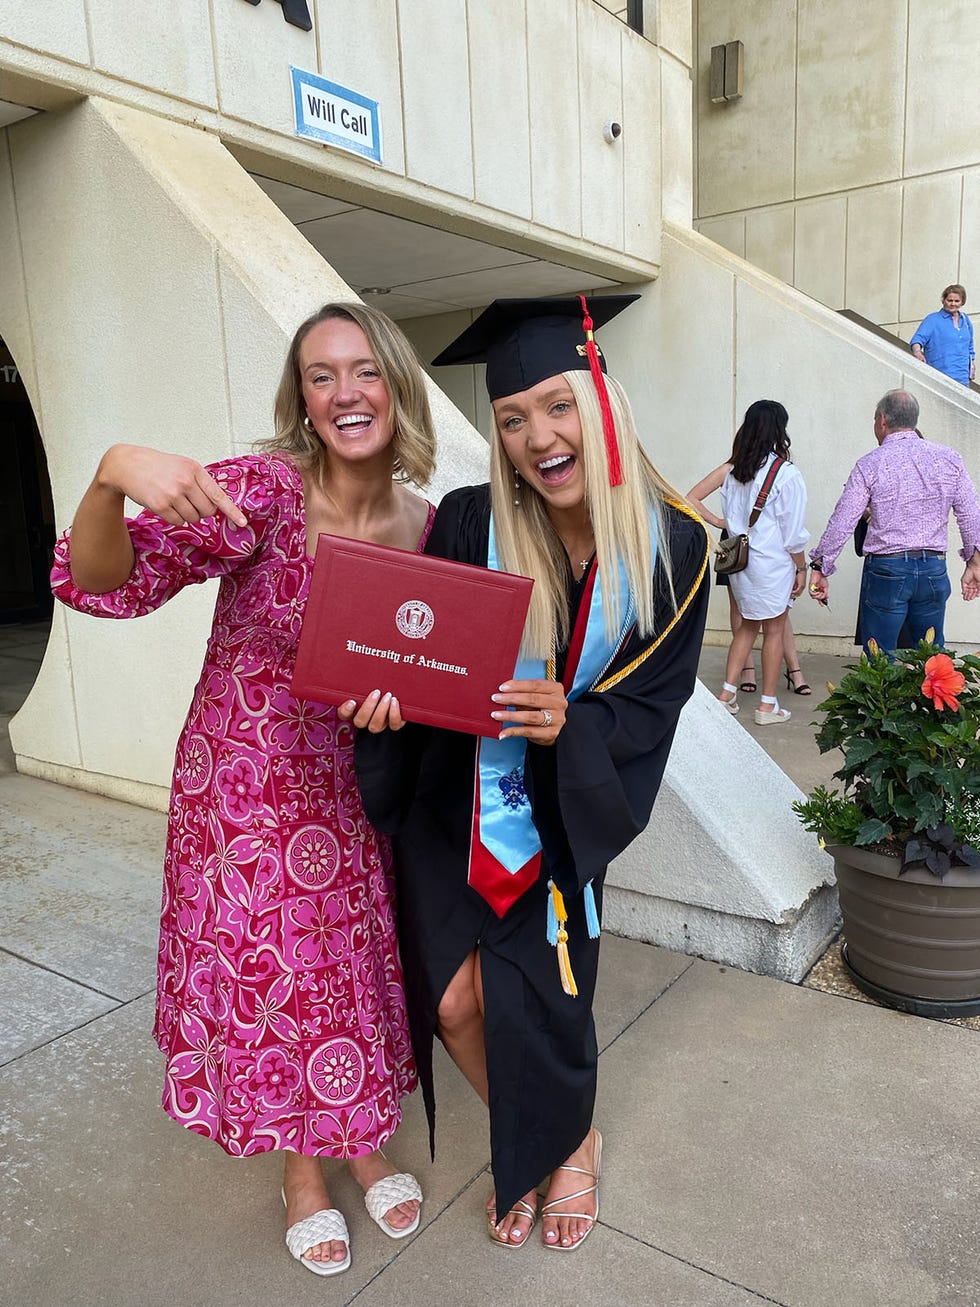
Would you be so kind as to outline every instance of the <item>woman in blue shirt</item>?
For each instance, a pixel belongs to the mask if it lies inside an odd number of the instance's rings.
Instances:
[[[967,298],[963,285],[953,284],[946,287],[942,294],[943,309],[927,315],[911,339],[911,349],[916,358],[929,364],[955,380],[967,385],[975,379],[975,360],[973,326],[971,320],[962,310]]]

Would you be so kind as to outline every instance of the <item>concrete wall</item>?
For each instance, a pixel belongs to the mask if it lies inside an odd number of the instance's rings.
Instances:
[[[975,474],[980,465],[980,396],[864,331],[778,280],[693,232],[669,224],[665,227],[663,272],[638,303],[603,330],[603,343],[612,368],[626,380],[650,454],[667,477],[684,491],[727,457],[734,433],[751,401],[775,397],[788,407],[793,457],[805,477],[809,495],[807,521],[814,545],[827,522],[853,463],[875,445],[872,427],[874,404],[887,389],[904,386],[920,399],[922,430],[931,438],[957,448]],[[831,607],[824,609],[804,597],[793,608],[793,625],[802,643],[851,653],[861,562],[847,549],[831,582]],[[949,566],[954,592],[947,611],[946,639],[971,651],[980,647],[980,602],[965,604],[958,594],[960,537],[951,524]],[[725,593],[714,586],[708,626],[727,643],[728,611]]]
[[[0,235],[11,265],[0,285],[0,328],[25,378],[47,451],[58,520],[67,523],[105,445],[120,439],[178,449],[205,461],[245,449],[269,430],[270,404],[286,343],[296,323],[324,299],[352,294],[240,166],[526,251],[556,255],[589,276],[650,278],[660,265],[661,208],[686,223],[691,213],[689,47],[686,0],[664,0],[655,17],[669,48],[660,50],[589,0],[498,0],[491,6],[454,0],[320,0],[312,36],[285,25],[279,5],[217,0],[123,7],[107,0],[43,7],[11,0],[0,17],[0,94],[50,111],[7,128],[0,142]],[[706,820],[700,775],[707,740],[734,727],[703,687],[675,748],[662,815],[614,872],[607,903],[608,923],[620,930],[797,979],[835,920],[828,861],[801,832],[788,807],[794,789],[743,732],[730,739],[762,795],[781,785],[785,799],[763,824],[768,864]],[[40,679],[9,730],[20,770],[160,807],[165,803],[174,741],[200,665],[214,586],[179,595],[165,610],[136,622],[100,622],[58,609]],[[381,97],[388,150],[383,168],[292,136],[287,65],[291,59]],[[486,477],[486,447],[458,409],[433,386],[441,453],[435,491]],[[624,378],[644,398],[646,425],[655,432],[664,395],[642,389],[658,347],[653,292],[618,341]],[[485,422],[488,407],[472,369],[438,377],[464,411]],[[465,315],[407,324],[428,358]],[[704,385],[694,352],[672,378],[682,390]],[[608,118],[623,122],[623,135],[613,147],[601,138]]]
[[[146,0],[65,0],[54,7],[9,0],[0,13],[0,98],[48,111],[0,133],[0,227],[8,257],[0,290],[0,330],[24,375],[45,444],[59,523],[66,524],[104,446],[121,438],[180,449],[205,460],[246,448],[269,431],[269,408],[284,345],[297,321],[326,297],[352,293],[259,191],[240,165],[347,200],[567,263],[611,279],[654,276],[659,262],[662,174],[674,209],[690,211],[690,98],[662,143],[663,106],[683,104],[691,60],[687,0],[663,0],[663,51],[590,0],[310,0],[312,32],[288,24],[274,0],[185,0],[177,7]],[[44,670],[11,732],[23,767],[42,764],[139,786],[166,786],[173,738],[199,662],[212,595],[207,590],[181,597],[174,609],[134,625],[79,623],[58,610]],[[381,165],[295,135],[289,64],[317,72],[380,101],[384,153]],[[485,475],[485,451],[456,410],[434,390],[446,432],[436,490]],[[143,671],[163,643],[169,651],[156,699],[139,693]],[[107,646],[118,675],[111,703],[98,690]],[[601,131],[610,118],[623,123],[623,135],[611,145]]]
[[[813,544],[819,539],[854,461],[874,446],[873,409],[885,390],[906,386],[920,399],[922,430],[931,438],[959,449],[971,469],[980,468],[980,397],[837,315],[774,277],[687,228],[666,223],[662,272],[654,283],[632,286],[642,298],[600,332],[608,367],[626,385],[644,443],[661,472],[683,493],[725,459],[748,404],[759,398],[778,398],[789,410],[793,457],[806,479],[809,498],[807,521]],[[793,609],[793,624],[801,645],[851,653],[861,563],[848,548],[832,581],[831,605],[824,609],[804,597]],[[455,367],[432,370],[435,380],[485,436],[492,431],[481,368]],[[954,522],[950,530],[950,570],[954,592],[947,610],[946,639],[974,651],[980,644],[980,603],[964,604],[958,592],[960,538]],[[467,324],[466,314],[446,314],[405,323],[424,359],[432,357]],[[729,640],[727,595],[713,586],[708,637],[725,644]]]
[[[0,135],[0,239],[5,250],[17,251],[0,282],[0,327],[25,380],[45,443],[58,523],[66,525],[106,446],[120,440],[174,449],[204,461],[243,452],[271,431],[272,401],[287,343],[297,323],[327,298],[352,298],[352,293],[212,135],[116,104],[92,100],[16,124]],[[216,587],[210,584],[185,592],[161,611],[135,622],[97,621],[56,607],[52,636],[38,682],[10,728],[19,768],[161,807],[166,801],[174,743],[199,671]],[[486,448],[436,387],[431,388],[441,444],[436,492],[482,474]],[[70,226],[51,217],[71,213]]]
[[[120,438],[183,450],[203,460],[243,450],[269,430],[269,407],[286,342],[294,324],[322,299],[351,293],[212,135],[119,105],[92,100],[6,129],[0,175],[0,240],[20,254],[0,305],[0,327],[21,364],[46,444],[59,522],[67,522],[105,445]],[[788,807],[796,789],[701,686],[676,744],[658,818],[612,872],[606,911],[609,928],[797,980],[821,946],[836,919],[828,860],[800,830]],[[9,728],[19,770],[158,807],[165,805],[174,742],[198,672],[215,586],[211,584],[179,595],[165,609],[135,622],[99,621],[58,608],[40,679]],[[767,861],[704,810],[707,799],[700,776],[706,739],[727,731],[744,773],[758,776],[758,793],[782,793],[783,801],[755,831],[765,831]],[[438,491],[486,476],[486,445],[447,399],[432,387],[440,439]],[[643,363],[643,344],[631,335],[627,372]],[[71,229],[44,220],[58,206],[74,215]],[[413,326],[423,348],[422,332],[448,325],[424,319]],[[477,407],[475,378],[467,368],[468,396]]]
[[[309,0],[313,31],[288,24],[275,0],[183,0],[177,5],[148,0],[59,0],[58,5],[6,0],[0,12],[0,97],[47,108],[90,93],[215,131],[251,168],[337,196],[532,253],[551,252],[604,276],[650,277],[659,263],[660,193],[660,50],[592,0],[321,0]],[[380,102],[383,160],[380,165],[294,134],[290,65],[320,74]],[[623,122],[624,135],[612,145],[602,135],[610,118]],[[682,157],[689,143],[689,118],[676,124]],[[679,77],[676,54],[665,53],[672,83]]]
[[[876,0],[857,9],[847,0],[694,0],[697,49],[695,64],[697,182],[696,225],[703,234],[834,309],[847,307],[907,339],[925,314],[940,307],[940,291],[947,283],[960,281],[980,299],[980,140],[975,103],[980,76],[980,31],[975,0]],[[711,46],[735,39],[745,44],[743,99],[712,105],[707,89]]]

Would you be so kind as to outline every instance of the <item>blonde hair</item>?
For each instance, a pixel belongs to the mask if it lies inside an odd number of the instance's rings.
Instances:
[[[635,610],[635,624],[642,637],[654,632],[653,563],[651,545],[651,517],[661,564],[674,610],[676,605],[670,561],[668,523],[663,508],[666,499],[681,500],[681,496],[658,472],[640,445],[630,404],[621,386],[610,376],[606,380],[618,437],[624,483],[613,488],[609,484],[605,442],[598,398],[590,374],[583,370],[561,374],[574,394],[582,429],[582,454],[586,484],[586,503],[595,537],[597,560],[603,587],[605,629],[613,640],[623,620],[626,597],[620,593],[618,559],[622,560]],[[514,471],[498,432],[491,446],[491,491],[497,552],[501,568],[536,579],[521,651],[527,656],[547,657],[556,638],[560,646],[568,640],[567,560],[562,543],[547,515],[543,498],[521,481],[515,490]]]
[[[435,437],[424,374],[413,347],[398,326],[383,311],[357,302],[328,303],[301,324],[290,343],[274,403],[275,436],[258,443],[260,448],[288,453],[322,482],[327,474],[329,455],[316,433],[303,425],[306,414],[299,361],[302,344],[311,330],[322,322],[339,319],[352,322],[363,330],[390,397],[393,426],[393,477],[399,481],[411,481],[421,488],[428,484],[435,467]]]

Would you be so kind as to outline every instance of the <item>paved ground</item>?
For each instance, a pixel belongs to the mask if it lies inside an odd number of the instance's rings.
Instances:
[[[791,711],[791,719],[782,725],[759,727],[754,724],[753,711],[758,705],[760,695],[738,694],[740,710],[738,720],[803,791],[808,791],[817,783],[831,783],[832,773],[838,764],[834,755],[821,756],[815,743],[813,722],[819,717],[817,706],[827,695],[827,682],[838,683],[851,659],[821,654],[802,654],[802,669],[812,689],[811,696],[798,696],[786,690],[785,682],[781,683],[777,693],[780,706]],[[698,674],[714,694],[719,693],[723,682],[727,648],[707,646],[703,649]],[[759,653],[756,649],[755,661],[758,681],[760,669]]]
[[[605,1135],[600,1222],[585,1248],[562,1260],[535,1242],[520,1250],[495,1249],[486,1240],[481,1211],[490,1187],[484,1113],[449,1065],[439,1062],[440,1150],[433,1166],[426,1156],[420,1103],[413,1098],[390,1154],[419,1175],[426,1193],[423,1228],[407,1241],[390,1242],[370,1223],[349,1177],[331,1163],[328,1178],[352,1228],[353,1267],[337,1279],[319,1279],[299,1268],[285,1252],[275,1157],[235,1160],[171,1122],[158,1107],[162,1061],[149,1036],[163,819],[158,814],[18,776],[12,771],[2,723],[31,679],[39,632],[27,628],[0,638],[0,1187],[0,1303],[28,1307],[224,1307],[271,1302],[439,1307],[464,1304],[657,1305],[661,1307],[976,1307],[980,1300],[980,1154],[976,1073],[980,1034],[611,937],[603,945],[597,1015],[601,1049],[598,1121]],[[809,703],[789,700],[793,722],[758,734],[802,786],[830,771],[812,744]],[[840,675],[840,660],[812,658],[803,663],[815,687]],[[707,650],[703,673],[713,687],[722,654]]]

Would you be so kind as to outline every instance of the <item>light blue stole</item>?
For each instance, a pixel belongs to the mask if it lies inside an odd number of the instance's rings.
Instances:
[[[524,787],[524,772],[527,742],[524,738],[511,737],[504,740],[480,738],[477,755],[479,807],[478,838],[500,866],[502,874],[515,875],[541,850],[541,843],[533,821],[530,803]],[[621,628],[613,640],[608,637],[603,616],[602,577],[596,573],[589,603],[584,638],[567,697],[572,702],[598,683],[627,639],[634,622],[635,608],[622,561],[618,560],[620,595],[627,596]],[[512,679],[546,679],[546,665],[543,659],[519,659]],[[493,520],[491,515],[487,566],[494,570],[501,570],[496,548]],[[651,529],[651,547],[656,560],[656,533]],[[575,624],[577,630],[583,618],[581,611]]]

